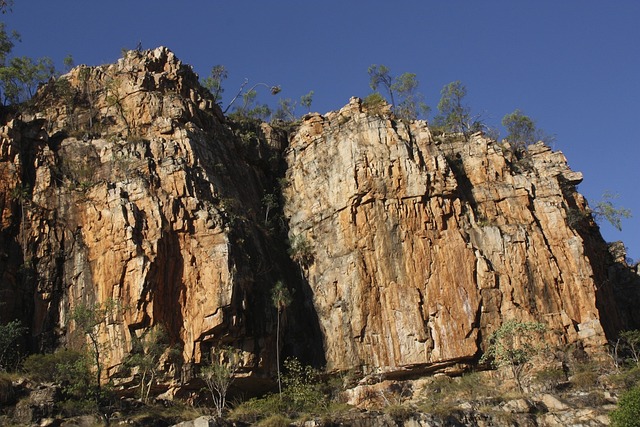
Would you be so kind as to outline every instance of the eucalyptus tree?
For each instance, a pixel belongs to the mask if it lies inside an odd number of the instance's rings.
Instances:
[[[428,114],[429,108],[425,103],[423,95],[417,91],[419,84],[416,74],[406,72],[395,78],[390,72],[389,68],[384,65],[373,64],[368,69],[371,89],[375,91],[381,86],[385,89],[389,96],[390,101],[397,116],[403,119],[410,120],[417,119],[419,116]],[[399,100],[396,104],[396,96]]]
[[[459,81],[454,81],[444,86],[441,92],[441,98],[437,107],[440,114],[436,120],[448,131],[458,133],[466,133],[471,127],[471,119],[470,108],[464,103],[464,99],[467,94],[467,88]]]

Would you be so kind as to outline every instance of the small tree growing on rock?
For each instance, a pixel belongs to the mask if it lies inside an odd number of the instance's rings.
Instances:
[[[605,191],[601,200],[596,203],[596,207],[591,211],[595,220],[599,222],[602,218],[606,220],[620,232],[622,229],[622,218],[627,219],[631,217],[631,211],[623,207],[617,208],[612,201],[619,196]]]
[[[290,245],[289,254],[293,260],[301,266],[306,268],[313,263],[314,259],[313,251],[310,243],[303,234],[299,234],[293,236],[290,240]]]
[[[88,338],[90,342],[90,351],[95,371],[96,381],[96,401],[100,400],[101,390],[101,381],[103,369],[103,354],[104,346],[99,340],[102,325],[106,323],[108,317],[114,313],[117,306],[116,300],[108,300],[103,303],[96,303],[91,305],[85,304],[76,305],[71,315],[71,320],[75,322],[76,328]]]
[[[147,329],[139,338],[134,340],[132,352],[125,362],[125,366],[137,368],[139,376],[140,398],[144,403],[148,402],[152,386],[158,374],[158,367],[160,360],[169,347],[166,331],[160,326]]]
[[[218,349],[213,353],[211,364],[201,369],[200,376],[206,384],[211,394],[216,411],[218,417],[222,417],[222,413],[226,406],[226,399],[229,388],[235,379],[235,376],[241,366],[241,360],[239,354],[230,347],[223,347]]]
[[[203,82],[203,86],[209,90],[212,94],[216,103],[220,103],[222,99],[222,94],[224,90],[222,86],[222,82],[228,77],[228,71],[224,65],[215,65],[212,69],[209,77],[205,78]]]
[[[311,110],[311,105],[313,101],[313,98],[314,92],[312,89],[311,91],[304,95],[300,97],[300,105],[301,105],[306,109],[309,114]]]
[[[489,338],[489,344],[485,353],[480,360],[481,363],[487,362],[496,367],[501,367],[505,366],[509,368],[520,391],[523,391],[522,382],[522,376],[526,367],[534,356],[542,350],[542,346],[539,344],[543,333],[547,330],[544,324],[536,322],[522,322],[515,320],[508,320],[502,324],[502,326],[492,333]]]

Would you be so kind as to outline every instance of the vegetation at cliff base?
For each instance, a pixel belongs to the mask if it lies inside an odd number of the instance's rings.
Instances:
[[[200,376],[205,383],[210,394],[218,417],[222,417],[227,404],[227,395],[230,387],[233,383],[237,373],[241,366],[241,361],[240,356],[237,351],[229,347],[222,347],[215,350],[212,354],[210,364],[206,365],[201,369]]]
[[[27,332],[29,330],[18,320],[14,320],[0,326],[0,372],[14,370],[19,366],[25,350],[21,344],[21,340]]]
[[[486,351],[481,359],[481,363],[485,362],[489,362],[496,367],[501,367],[505,366],[509,368],[519,389],[523,391],[522,380],[522,376],[532,358],[542,350],[540,344],[542,336],[546,329],[544,324],[537,322],[523,322],[515,320],[508,320],[501,325],[497,330],[493,332],[489,338],[489,344]]]
[[[620,396],[618,407],[610,414],[611,424],[612,427],[640,427],[640,384]]]

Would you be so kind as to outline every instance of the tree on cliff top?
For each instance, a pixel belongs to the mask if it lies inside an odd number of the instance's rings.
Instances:
[[[384,65],[373,64],[368,69],[368,73],[370,77],[370,86],[372,90],[376,91],[380,85],[384,87],[390,97],[390,101],[397,116],[403,119],[409,120],[413,120],[428,113],[429,107],[424,103],[422,94],[417,91],[419,83],[415,73],[404,73],[398,77],[391,76],[389,69]],[[397,105],[395,98],[396,94],[399,98],[399,102]]]
[[[446,130],[450,132],[461,133],[467,133],[471,127],[471,119],[470,108],[462,102],[467,93],[466,87],[459,81],[454,81],[444,86],[441,92],[441,98],[437,107],[440,114],[435,120]]]
[[[203,86],[209,90],[213,95],[215,103],[219,103],[222,99],[222,94],[224,90],[222,86],[222,82],[228,77],[228,73],[224,65],[215,65],[212,69],[209,77],[205,78],[203,82]]]
[[[504,116],[502,120],[502,124],[507,131],[506,140],[517,146],[522,147],[533,144],[539,141],[549,143],[553,141],[554,137],[545,133],[545,132],[537,127],[535,121],[518,109],[516,109],[511,113]]]
[[[2,91],[2,102],[4,105],[13,104],[17,104],[24,101],[33,96],[37,88],[39,83],[47,80],[55,74],[55,69],[52,60],[47,57],[40,58],[36,60],[26,56],[9,58],[10,55],[16,42],[20,41],[20,35],[14,31],[10,34],[8,34],[4,23],[0,22],[0,87]],[[7,3],[5,2],[4,7],[0,4],[3,13],[5,12]]]

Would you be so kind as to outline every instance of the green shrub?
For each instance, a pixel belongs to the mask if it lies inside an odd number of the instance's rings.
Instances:
[[[188,405],[177,399],[169,403],[167,401],[163,404],[150,404],[141,406],[127,411],[126,417],[129,424],[137,426],[151,426],[172,425],[177,424],[183,421],[193,420],[201,416],[211,414],[205,408]]]
[[[14,396],[14,392],[10,376],[5,373],[0,373],[0,407],[5,405],[13,400]]]
[[[0,325],[0,371],[14,370],[18,366],[20,361],[23,356],[23,352],[21,346],[21,339],[28,330],[18,319],[4,324]]]
[[[595,372],[583,371],[575,374],[570,378],[570,381],[573,386],[579,389],[589,389],[597,386],[599,374]]]
[[[559,384],[566,380],[566,373],[562,369],[555,367],[548,367],[537,372],[536,371],[535,378],[536,382],[541,385],[544,389],[549,390],[553,390],[557,388]]]
[[[326,408],[327,402],[321,388],[321,384],[318,371],[310,366],[302,365],[296,358],[288,358],[284,363],[286,371],[283,377],[284,390],[283,397],[288,404],[288,409],[293,412],[308,412],[315,413],[322,412]]]
[[[378,92],[374,92],[364,98],[363,103],[362,103],[365,108],[374,114],[379,115],[383,112],[383,110],[387,103],[384,97]]]
[[[410,418],[414,411],[410,407],[399,404],[392,404],[384,408],[384,412],[390,415],[396,422],[401,423],[405,421]]]
[[[63,415],[67,417],[72,417],[84,415],[92,414],[96,412],[98,408],[96,402],[90,399],[69,399],[64,401],[60,404],[60,408]]]
[[[285,412],[287,408],[280,396],[276,394],[270,394],[260,398],[254,398],[241,403],[232,410],[230,416],[230,420],[239,421],[252,424],[271,415]]]
[[[312,367],[303,365],[296,358],[289,358],[284,362],[285,372],[282,377],[283,390],[281,394],[270,394],[263,397],[248,400],[235,407],[231,412],[231,419],[249,423],[254,423],[261,419],[265,419],[273,415],[285,415],[289,417],[298,417],[303,414],[322,415],[337,409],[331,405],[325,391],[325,385],[320,379],[320,373]]]
[[[572,370],[571,375],[569,379],[572,386],[579,389],[587,390],[598,386],[600,377],[603,372],[604,368],[601,364],[593,361],[586,361],[588,362],[575,363]]]
[[[631,389],[637,385],[640,385],[640,367],[634,367],[630,369],[623,371],[620,373],[611,377],[614,384],[627,390]]]
[[[618,407],[610,413],[611,425],[613,427],[640,427],[640,386],[636,386],[627,392],[621,395],[618,403]]]
[[[65,350],[50,354],[35,354],[30,356],[24,361],[23,368],[26,374],[31,378],[35,380],[47,382],[54,382],[61,385],[63,393],[68,397],[77,398],[85,398],[93,390],[93,377],[87,357],[84,353],[71,350]]]
[[[291,421],[283,415],[278,414],[274,414],[263,420],[256,425],[262,427],[286,427],[290,425]]]
[[[547,330],[544,324],[536,322],[523,322],[515,320],[507,320],[496,330],[490,335],[487,349],[480,361],[482,363],[489,362],[495,367],[500,367],[505,366],[509,368],[515,381],[520,391],[523,391],[522,381],[522,377],[532,358],[541,352],[540,342],[542,341],[542,334]]]

